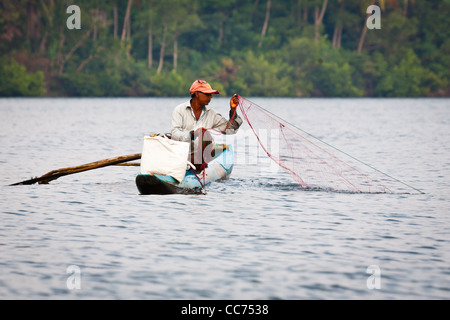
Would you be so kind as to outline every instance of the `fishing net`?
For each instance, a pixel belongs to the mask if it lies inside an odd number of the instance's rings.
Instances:
[[[420,191],[378,170],[297,127],[291,124],[243,97],[239,97],[239,106],[243,116],[253,131],[260,145],[271,159],[292,175],[293,179],[304,189],[311,189],[358,193],[415,193]]]

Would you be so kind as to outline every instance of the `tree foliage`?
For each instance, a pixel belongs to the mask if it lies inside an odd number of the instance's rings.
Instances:
[[[444,96],[450,95],[450,20],[447,15],[450,10],[450,0],[427,1],[417,0],[289,0],[278,1],[262,0],[121,0],[76,1],[81,10],[81,29],[67,29],[66,22],[70,15],[66,11],[68,5],[66,1],[52,0],[3,0],[0,5],[0,96],[185,96],[192,81],[203,77],[225,94],[237,93],[248,96],[341,97],[356,97],[365,96],[388,97]],[[381,7],[381,29],[368,30],[365,25],[367,7],[374,3]]]
[[[33,74],[29,74],[24,66],[19,64],[14,60],[9,61],[3,57],[0,61],[0,96],[41,96],[45,93],[44,80],[44,76],[43,72],[39,71]]]

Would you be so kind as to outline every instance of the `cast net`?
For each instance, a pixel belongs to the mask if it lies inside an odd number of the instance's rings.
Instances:
[[[358,193],[415,193],[422,192],[382,172],[295,126],[291,124],[243,97],[239,97],[239,106],[243,116],[255,134],[260,145],[271,159],[292,175],[293,179],[304,189],[311,189]]]

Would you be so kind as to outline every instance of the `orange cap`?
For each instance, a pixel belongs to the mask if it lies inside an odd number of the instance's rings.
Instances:
[[[191,95],[195,92],[199,91],[205,93],[212,93],[219,94],[219,91],[212,89],[211,85],[207,82],[203,80],[196,80],[191,86],[189,91]]]

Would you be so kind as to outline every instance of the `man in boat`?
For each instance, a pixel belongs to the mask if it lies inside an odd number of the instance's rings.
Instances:
[[[189,142],[200,141],[197,145],[191,143],[192,158],[191,159],[198,169],[200,169],[199,165],[205,166],[206,161],[203,156],[203,152],[208,145],[213,141],[211,134],[207,131],[211,129],[226,134],[235,134],[243,122],[237,113],[237,107],[239,103],[239,99],[237,94],[233,95],[230,100],[229,121],[224,117],[211,108],[205,107],[210,103],[213,94],[219,94],[219,91],[213,89],[209,83],[203,80],[195,80],[191,86],[189,91],[191,96],[190,100],[175,107],[172,116],[172,126],[171,135],[174,140]],[[199,151],[202,156],[201,160],[198,159]]]

